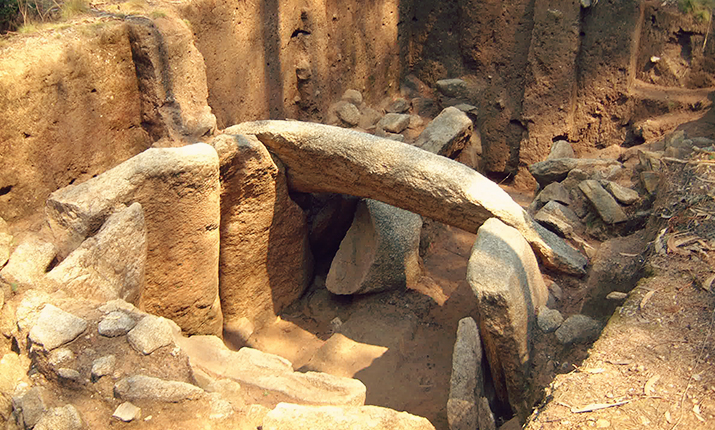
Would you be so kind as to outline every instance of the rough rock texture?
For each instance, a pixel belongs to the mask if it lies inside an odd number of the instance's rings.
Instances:
[[[249,348],[242,348],[236,352],[229,350],[220,339],[214,336],[194,336],[190,338],[175,337],[175,341],[189,357],[191,366],[195,371],[200,370],[215,378],[227,378],[243,384],[253,385],[264,390],[277,392],[301,402],[316,404],[357,405],[365,404],[366,388],[359,380],[339,377],[323,373],[313,372],[301,373],[293,371],[291,363],[280,357]]]
[[[30,331],[29,337],[32,342],[43,346],[45,350],[49,351],[65,344],[73,340],[86,330],[88,325],[86,321],[60,309],[50,304],[46,304],[42,310],[36,323]]]
[[[419,242],[422,223],[421,216],[399,208],[375,200],[365,199],[358,204],[353,223],[342,242],[338,251],[334,258],[326,279],[326,286],[333,294],[357,294],[403,288],[416,281],[420,274],[419,261]]]
[[[55,282],[60,288],[69,294],[102,301],[107,301],[119,298],[137,305],[143,291],[147,249],[145,219],[140,203],[134,203],[129,208],[121,209],[110,216],[96,235],[87,239],[63,261],[48,273],[47,278]]]
[[[33,428],[37,430],[82,430],[82,419],[77,409],[71,404],[69,404],[63,407],[53,408],[45,413]]]
[[[124,335],[134,328],[137,322],[128,314],[122,311],[112,311],[102,318],[98,325],[98,333],[103,336],[108,337],[114,337]]]
[[[451,158],[465,147],[471,138],[473,127],[472,122],[465,113],[455,107],[448,107],[441,112],[435,119],[431,121],[416,140],[414,145],[429,152]]]
[[[564,320],[560,312],[557,310],[544,307],[539,311],[537,320],[539,328],[544,332],[549,333],[556,331],[560,327]]]
[[[556,336],[559,342],[565,345],[569,345],[573,343],[584,342],[590,342],[598,338],[598,336],[603,326],[597,321],[584,315],[576,314],[578,315],[573,315],[566,319],[556,331]]]
[[[173,319],[188,333],[221,333],[222,319],[218,293],[219,232],[220,207],[219,167],[218,158],[213,148],[202,143],[180,148],[150,149],[106,172],[81,184],[66,187],[53,193],[48,200],[46,210],[51,226],[62,251],[66,255],[99,229],[110,214],[122,204],[140,203],[143,208],[147,231],[147,255],[144,292],[139,305],[149,312]]]
[[[544,187],[553,182],[559,182],[566,178],[571,170],[578,169],[586,171],[595,171],[604,170],[621,164],[614,160],[588,159],[562,158],[533,163],[529,167],[529,171],[534,177],[540,186]]]
[[[551,199],[533,218],[562,237],[567,237],[574,233],[574,230],[582,230],[581,222],[577,215],[569,208]]]
[[[592,180],[585,180],[579,184],[579,188],[586,196],[593,205],[603,221],[609,224],[614,224],[627,221],[628,217],[612,195],[603,188],[598,181]]]
[[[10,233],[6,221],[0,217],[0,270],[8,260],[10,256],[13,237]]]
[[[277,121],[260,121],[242,124],[226,129],[227,133],[254,134],[286,165],[289,185],[294,190],[304,192],[337,192],[376,199],[473,232],[487,219],[494,216],[517,229],[527,239],[547,267],[575,274],[585,274],[586,259],[554,234],[541,227],[497,185],[473,170],[449,159],[431,154],[408,145],[349,130],[317,124]]]
[[[171,344],[173,340],[173,331],[169,321],[163,318],[151,315],[147,315],[138,322],[135,327],[127,333],[127,340],[134,349],[146,355],[152,353],[157,349]]]
[[[410,123],[410,115],[404,114],[392,113],[388,113],[378,122],[377,126],[378,130],[382,130],[389,133],[400,133],[408,127]]]
[[[374,406],[311,406],[281,403],[265,416],[263,422],[262,430],[303,430],[308,428],[318,430],[350,430],[354,429],[377,430],[434,430],[433,426],[427,419],[404,412],[398,412],[390,409]]]
[[[637,191],[622,186],[614,182],[608,181],[605,186],[605,187],[614,197],[617,201],[623,204],[628,205],[635,203],[640,197]]]
[[[468,265],[467,280],[478,301],[480,331],[498,396],[503,401],[508,401],[516,413],[523,419],[531,412],[528,406],[531,394],[528,384],[528,367],[531,344],[531,333],[534,327],[538,310],[547,303],[548,293],[532,250],[517,231],[496,219],[490,219],[479,229],[476,241],[472,249]]]
[[[558,140],[552,144],[547,160],[563,158],[576,158],[574,151],[571,145],[568,141],[562,140]]]
[[[135,401],[142,400],[149,400],[165,402],[178,402],[186,400],[194,400],[204,396],[204,391],[200,388],[184,382],[174,381],[169,381],[153,377],[138,375],[124,378],[117,382],[114,387],[115,396],[123,400]]]
[[[18,286],[39,286],[47,268],[56,256],[56,249],[54,245],[34,235],[30,235],[15,249],[4,268],[0,272],[0,278],[8,284]]]
[[[102,376],[111,375],[114,371],[116,364],[116,355],[108,355],[99,358],[93,361],[91,369],[91,378],[95,381],[102,377]]]
[[[264,146],[255,137],[222,135],[215,138],[212,143],[219,155],[221,170],[221,246],[219,260],[219,277],[221,304],[224,317],[224,329],[229,331],[232,324],[243,316],[258,327],[270,321],[287,306],[299,298],[312,278],[312,256],[308,240],[308,230],[305,213],[290,199],[283,168],[275,163]]]
[[[479,428],[479,420],[478,400],[482,395],[484,390],[481,364],[482,356],[481,342],[476,322],[469,316],[459,321],[452,359],[452,368],[449,397],[447,404],[447,416],[449,424],[451,430],[463,430]]]
[[[134,405],[130,402],[124,402],[117,407],[111,417],[116,418],[124,422],[130,422],[140,417],[141,415],[141,409]]]
[[[570,205],[572,201],[570,195],[569,190],[564,187],[564,185],[558,182],[553,182],[542,189],[534,199],[528,208],[528,212],[533,215],[534,214],[545,205],[551,201],[555,201],[566,205]]]

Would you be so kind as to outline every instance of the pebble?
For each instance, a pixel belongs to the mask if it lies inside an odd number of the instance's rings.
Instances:
[[[544,306],[539,312],[537,319],[537,323],[540,329],[545,333],[550,333],[556,331],[560,327],[564,320],[563,316],[561,314],[558,310],[550,309]]]
[[[99,358],[95,360],[92,365],[91,372],[92,380],[95,381],[99,379],[103,376],[113,374],[116,364],[116,357],[113,355],[107,355]]]
[[[70,349],[66,348],[59,348],[52,351],[49,356],[48,361],[53,367],[57,367],[70,362],[75,359],[75,355]]]
[[[173,342],[172,329],[167,320],[161,317],[157,317],[152,315],[148,315],[138,322],[136,326],[127,334],[127,339],[134,349],[146,355],[150,354],[157,349],[168,345]]]
[[[629,296],[627,295],[629,294],[621,292],[616,291],[609,293],[606,297],[606,299],[610,300],[619,301],[624,300]]]
[[[130,402],[124,402],[117,407],[111,417],[116,418],[124,422],[130,422],[136,419],[140,418],[141,413],[141,409]]]
[[[135,320],[125,313],[120,311],[112,311],[102,319],[98,325],[98,331],[100,335],[107,337],[115,337],[124,335],[134,328],[136,324]]]
[[[48,303],[42,310],[36,323],[30,331],[29,335],[30,339],[33,343],[42,345],[45,350],[49,351],[72,341],[85,331],[88,325],[86,321],[60,309]]]
[[[78,382],[82,379],[80,373],[76,370],[68,368],[60,368],[56,371],[58,376],[62,379],[68,380],[71,381]]]

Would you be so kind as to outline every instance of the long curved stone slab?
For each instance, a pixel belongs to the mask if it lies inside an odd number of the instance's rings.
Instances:
[[[549,268],[577,275],[584,275],[587,259],[554,234],[539,225],[499,186],[470,168],[447,158],[438,156],[410,145],[343,128],[306,122],[269,120],[243,123],[227,128],[223,133],[256,135],[285,165],[290,188],[302,192],[334,192],[375,199],[440,221],[474,233],[488,218],[495,217],[518,230],[530,244],[543,263]]]

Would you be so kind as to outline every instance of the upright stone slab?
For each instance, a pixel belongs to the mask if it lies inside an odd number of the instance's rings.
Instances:
[[[140,203],[134,203],[128,208],[122,209],[110,216],[98,233],[94,236],[87,239],[63,261],[48,273],[47,277],[71,295],[92,299],[107,301],[119,298],[134,304],[138,303],[144,289],[147,246],[144,214]]]
[[[484,392],[481,370],[482,354],[481,341],[476,322],[469,316],[459,321],[457,335],[452,358],[452,370],[449,397],[447,404],[447,416],[450,430],[471,430],[479,428],[479,412],[478,401]]]
[[[529,401],[531,394],[528,384],[530,349],[530,334],[535,326],[538,309],[546,304],[548,293],[532,250],[519,232],[492,217],[481,226],[468,263],[467,280],[476,296],[478,304],[480,331],[499,400],[508,401],[523,422],[530,412]]]
[[[414,145],[429,152],[451,158],[459,151],[463,149],[469,141],[472,134],[473,128],[472,122],[464,112],[455,107],[448,107],[441,112],[434,120],[432,120],[419,136]]]
[[[326,281],[326,288],[335,294],[356,294],[382,291],[404,287],[418,278],[420,273],[419,264],[419,243],[422,219],[419,215],[375,200],[365,199],[358,204],[353,223],[342,242],[338,251],[332,262]]]
[[[219,154],[221,169],[221,244],[219,268],[220,295],[226,335],[240,318],[246,318],[258,327],[274,319],[281,310],[299,298],[312,278],[312,256],[309,244],[306,217],[302,210],[289,196],[283,169],[276,164],[262,143],[253,136],[231,135],[220,135],[211,142]]]
[[[48,199],[46,209],[50,224],[63,255],[67,255],[88,237],[94,235],[114,211],[122,205],[139,202],[144,210],[147,233],[146,285],[139,306],[150,313],[170,318],[189,334],[202,333],[221,334],[222,318],[218,293],[219,230],[220,208],[219,163],[215,150],[208,145],[200,143],[179,148],[149,149],[106,172],[83,183],[66,187],[54,192]]]

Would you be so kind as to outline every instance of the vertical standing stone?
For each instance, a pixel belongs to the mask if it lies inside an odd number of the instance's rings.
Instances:
[[[311,280],[313,262],[309,244],[306,217],[301,208],[290,198],[283,169],[274,161],[264,145],[253,136],[233,135],[220,135],[211,142],[219,154],[221,170],[221,245],[219,270],[220,294],[224,319],[224,329],[227,336],[237,334],[232,332],[241,318],[246,318],[257,327],[273,320],[281,310],[299,298]]]
[[[532,250],[519,232],[492,217],[479,228],[468,265],[467,280],[478,301],[480,331],[498,396],[503,401],[508,401],[521,420],[525,420],[530,412],[528,401],[531,395],[528,383],[528,374],[530,354],[530,334],[534,326],[538,309],[546,304],[548,293]]]
[[[188,334],[221,334],[222,318],[218,293],[218,268],[220,208],[219,163],[215,150],[208,145],[200,143],[179,148],[149,149],[114,168],[83,183],[66,187],[53,193],[47,201],[46,211],[57,243],[66,256],[87,237],[94,235],[119,206],[139,202],[143,208],[147,232],[146,282],[139,306],[148,312],[172,319]]]

